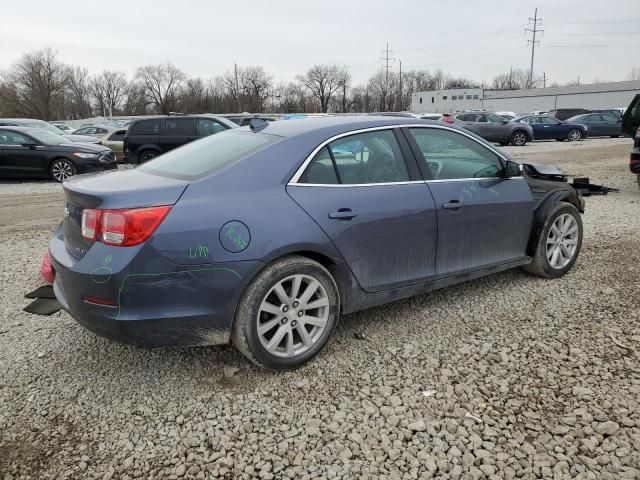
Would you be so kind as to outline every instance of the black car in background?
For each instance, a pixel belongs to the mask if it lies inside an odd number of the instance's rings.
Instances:
[[[59,135],[37,128],[22,127],[0,126],[0,178],[45,178],[49,177],[59,182],[63,181],[76,174],[115,169],[117,168],[114,154],[110,149],[101,145],[74,143]]]
[[[547,140],[554,139],[558,141],[562,141],[566,140],[573,141],[577,141],[587,137],[589,133],[589,129],[584,125],[570,120],[562,121],[547,115],[528,115],[514,120],[514,122],[518,122],[527,124],[531,126],[533,130],[535,140]]]
[[[632,150],[630,154],[630,160],[629,167],[632,173],[636,175],[637,177],[638,186],[640,187],[640,108],[640,93],[634,97],[622,118],[622,124],[624,132],[631,137],[634,138],[634,142]]]
[[[123,149],[128,162],[138,164],[145,162],[175,148],[195,140],[233,128],[238,128],[237,124],[225,118],[209,115],[170,115],[138,119],[133,121],[129,126],[125,135]]]
[[[579,115],[570,118],[566,121],[576,124],[580,124],[586,126],[590,137],[603,136],[610,136],[614,138],[624,135],[622,127],[622,121],[620,117],[607,112],[601,113],[591,113]]]
[[[583,108],[561,108],[559,109],[550,110],[547,115],[554,117],[560,120],[566,120],[577,115],[585,114],[591,111]]]

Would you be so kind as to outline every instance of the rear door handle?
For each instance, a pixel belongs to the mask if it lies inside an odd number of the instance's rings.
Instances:
[[[442,204],[442,208],[445,209],[452,210],[456,210],[456,211],[462,208],[462,204],[463,203],[458,200],[451,200],[450,202]]]
[[[358,216],[354,213],[353,212],[350,208],[340,208],[335,212],[329,213],[328,216],[331,219],[335,219],[348,221]]]

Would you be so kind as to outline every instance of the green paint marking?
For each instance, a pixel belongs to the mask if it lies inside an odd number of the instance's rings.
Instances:
[[[237,272],[231,269],[226,268],[222,267],[214,267],[212,268],[203,268],[187,270],[176,272],[151,273],[147,274],[129,274],[124,277],[120,286],[118,293],[118,312],[116,318],[117,321],[121,314],[121,297],[124,290],[126,281],[131,277],[155,277],[165,275],[171,275],[187,273],[207,271],[224,271],[235,274],[240,280],[242,278]]]
[[[225,234],[231,241],[235,243],[238,248],[242,249],[246,248],[247,244],[246,240],[242,237],[242,234],[238,233],[236,233],[234,227],[229,227],[231,228],[228,228]]]
[[[190,258],[207,257],[209,256],[209,250],[207,246],[205,245],[198,245],[198,246],[194,248],[190,248],[189,253]]]

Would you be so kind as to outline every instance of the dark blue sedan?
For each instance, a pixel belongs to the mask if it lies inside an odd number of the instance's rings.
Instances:
[[[550,116],[523,116],[512,121],[529,124],[532,128],[534,133],[534,140],[546,140],[555,139],[559,141],[569,140],[570,141],[577,141],[586,138],[589,133],[588,127],[580,123],[569,121],[562,121]]]
[[[50,242],[49,253],[55,274],[54,291],[61,304],[78,322],[99,335],[140,346],[199,345],[233,342],[241,352],[257,364],[274,369],[294,368],[311,359],[327,344],[341,315],[519,266],[544,277],[560,277],[572,268],[582,243],[582,198],[566,183],[546,180],[543,169],[524,170],[493,146],[468,131],[441,123],[404,118],[370,116],[308,119],[269,123],[253,120],[251,126],[230,130],[180,147],[132,170],[65,181],[65,218]]]

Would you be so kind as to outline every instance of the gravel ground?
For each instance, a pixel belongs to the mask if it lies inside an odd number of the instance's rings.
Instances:
[[[314,362],[295,372],[275,373],[254,368],[231,347],[143,350],[108,342],[87,332],[62,311],[48,318],[23,313],[23,294],[39,284],[38,267],[46,242],[60,214],[42,208],[10,207],[12,197],[43,202],[42,194],[53,194],[49,184],[0,185],[0,279],[3,294],[0,303],[0,477],[9,478],[244,478],[385,478],[498,479],[523,478],[640,479],[640,275],[639,270],[640,192],[627,167],[630,141],[605,139],[568,144],[546,142],[508,150],[519,159],[558,165],[567,172],[620,188],[622,193],[587,199],[584,248],[572,273],[553,282],[511,271],[345,317],[331,345]]]

